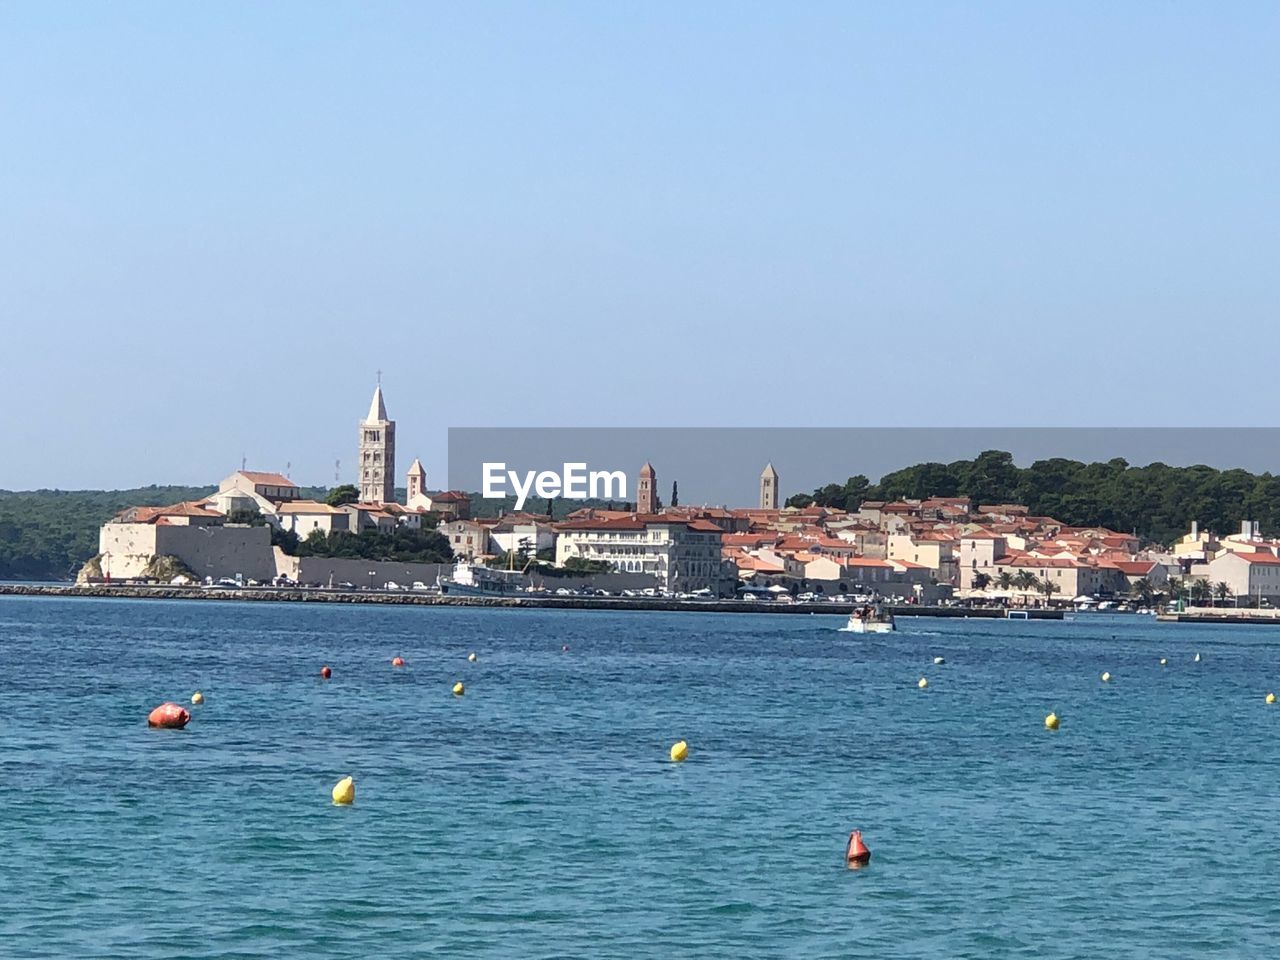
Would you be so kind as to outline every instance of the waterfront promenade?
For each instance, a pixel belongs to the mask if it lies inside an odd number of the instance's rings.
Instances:
[[[433,592],[409,591],[308,589],[294,588],[221,588],[150,585],[0,584],[0,596],[230,601],[524,608],[602,610],[640,610],[788,614],[802,615],[823,614],[847,615],[862,604],[827,602],[794,602],[731,600],[701,600],[655,597],[599,597],[536,595],[485,597],[441,595]],[[1007,613],[1003,607],[888,605],[884,608],[896,616],[1003,619]],[[1063,619],[1063,610],[1027,610],[1029,619]]]

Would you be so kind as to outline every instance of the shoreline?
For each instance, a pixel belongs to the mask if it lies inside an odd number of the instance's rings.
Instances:
[[[298,603],[375,604],[406,606],[434,606],[533,609],[630,610],[718,613],[756,613],[806,615],[822,614],[848,616],[860,603],[787,603],[734,600],[683,600],[664,598],[610,598],[509,596],[499,597],[452,596],[401,591],[348,591],[321,589],[275,588],[220,588],[130,585],[123,586],[23,584],[0,584],[0,596],[113,599],[194,600]],[[1004,607],[941,607],[910,605],[886,605],[886,609],[896,617],[923,617],[1005,619]],[[1062,620],[1065,610],[1028,609],[1028,619]]]

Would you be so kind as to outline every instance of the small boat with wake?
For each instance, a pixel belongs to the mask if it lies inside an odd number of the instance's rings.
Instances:
[[[854,610],[850,615],[846,626],[842,631],[856,633],[888,633],[896,630],[892,614],[884,611],[880,607],[865,606]]]

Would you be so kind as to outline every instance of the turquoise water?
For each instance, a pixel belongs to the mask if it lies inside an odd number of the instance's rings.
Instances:
[[[1280,682],[1280,629],[1164,625],[1115,616],[1055,622],[902,620],[897,635],[869,638],[838,633],[836,617],[536,611],[0,598],[0,954],[7,957],[424,957],[1254,957],[1280,946],[1280,851],[1276,844],[1279,707],[1262,701]],[[208,697],[185,732],[148,730],[148,709],[200,689]],[[851,873],[841,863],[847,831],[857,827],[874,853],[871,868]],[[357,777],[356,805],[333,807],[328,791],[345,774]],[[686,764],[666,759],[671,742],[690,742]],[[1058,733],[1042,729],[1051,708],[1063,718]]]

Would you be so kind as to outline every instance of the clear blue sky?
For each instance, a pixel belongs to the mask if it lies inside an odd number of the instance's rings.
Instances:
[[[0,488],[214,481],[240,464],[291,471],[300,482],[331,482],[336,457],[352,472],[356,434],[379,367],[399,431],[401,468],[419,454],[439,481],[448,425],[1273,425],[1280,288],[1280,7],[1270,3],[349,3],[41,3],[0,4]]]

